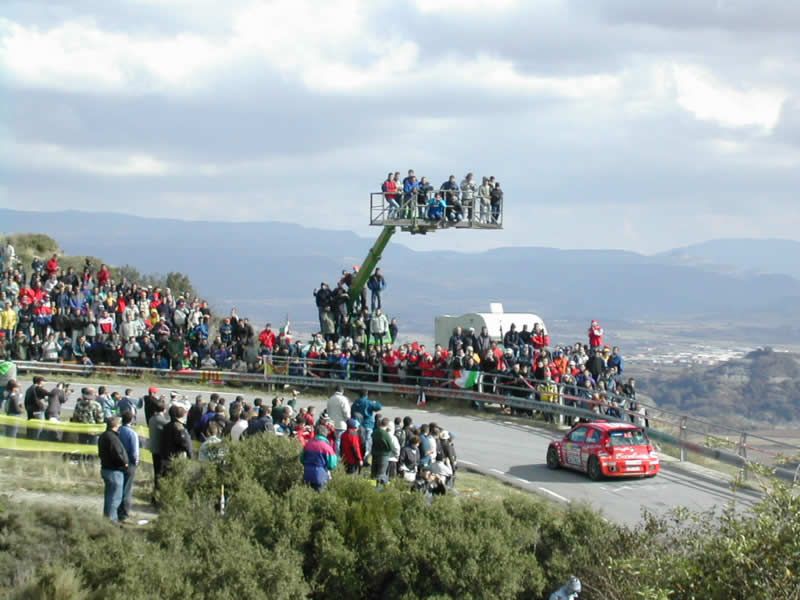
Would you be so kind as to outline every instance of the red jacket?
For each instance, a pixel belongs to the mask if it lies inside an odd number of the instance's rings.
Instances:
[[[98,273],[97,277],[99,286],[103,286],[107,284],[110,278],[110,271],[106,268],[102,268]]]
[[[362,443],[361,439],[356,429],[349,429],[342,435],[341,442],[341,446],[342,458],[346,465],[358,465],[362,463],[364,457]]]
[[[266,329],[261,332],[259,336],[259,340],[262,346],[270,350],[274,348],[276,339],[275,333],[270,329]]]
[[[386,197],[395,200],[400,196],[396,193],[398,189],[396,182],[393,180],[388,180],[383,183],[382,190],[386,195]]]
[[[53,258],[52,258],[47,262],[46,266],[47,272],[51,274],[56,273],[58,272],[59,268],[59,264],[57,259]]]
[[[550,336],[545,334],[536,334],[531,337],[531,342],[535,349],[540,350],[545,347],[549,347],[550,343]]]
[[[589,329],[588,334],[590,347],[595,348],[599,347],[603,345],[603,339],[604,331],[602,327],[597,324],[593,324]]]

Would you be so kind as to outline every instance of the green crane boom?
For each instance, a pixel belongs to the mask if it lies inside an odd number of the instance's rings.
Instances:
[[[363,289],[379,262],[385,249],[396,230],[396,226],[385,226],[378,238],[369,251],[358,272],[354,278],[349,290],[350,307],[352,312],[352,310],[360,296]]]

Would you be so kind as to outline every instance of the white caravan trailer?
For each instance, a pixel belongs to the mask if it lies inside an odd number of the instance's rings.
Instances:
[[[516,325],[517,331],[521,331],[524,325],[528,325],[528,330],[532,332],[534,324],[538,323],[546,329],[544,322],[539,316],[531,313],[505,313],[501,303],[490,303],[490,313],[469,313],[459,316],[444,315],[435,317],[435,342],[446,348],[454,329],[460,325],[465,333],[470,328],[474,328],[476,334],[480,334],[482,327],[486,326],[492,339],[501,342],[504,335],[509,330],[512,323]]]

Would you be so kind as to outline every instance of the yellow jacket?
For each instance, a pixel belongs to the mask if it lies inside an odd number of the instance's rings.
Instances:
[[[18,321],[18,317],[17,313],[13,308],[9,306],[0,312],[0,329],[7,330],[12,330],[16,328]]]
[[[547,402],[558,403],[559,399],[559,395],[558,388],[555,384],[551,383],[549,384],[543,383],[538,386],[538,390],[541,402]]]

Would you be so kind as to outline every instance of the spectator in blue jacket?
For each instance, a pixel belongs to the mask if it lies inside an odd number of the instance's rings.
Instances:
[[[620,352],[619,347],[613,347],[612,354],[607,363],[608,368],[616,367],[618,376],[622,374],[624,369],[624,360]]]
[[[139,439],[137,434],[132,427],[135,415],[134,411],[126,410],[121,415],[122,421],[122,425],[118,431],[119,439],[126,451],[128,458],[128,464],[127,468],[123,473],[123,480],[122,501],[118,508],[117,516],[119,521],[123,521],[127,519],[130,514],[133,487],[137,468],[140,458],[140,452]]]
[[[407,217],[411,217],[414,209],[413,207],[416,203],[416,196],[419,191],[419,184],[413,171],[414,170],[409,170],[409,175],[403,181],[403,188],[404,196],[403,194],[404,206],[409,206]]]
[[[381,295],[386,286],[386,282],[379,268],[376,268],[374,272],[368,280],[367,286],[371,292],[371,310],[374,311],[382,308]]]
[[[431,198],[428,203],[428,211],[427,216],[429,220],[440,221],[444,219],[446,207],[446,204],[441,192],[437,192],[434,197]]]
[[[338,457],[328,438],[328,429],[324,423],[319,423],[316,428],[316,437],[305,445],[299,459],[304,466],[304,482],[317,491],[321,491],[331,478],[330,472],[335,469],[338,463]]]
[[[367,390],[363,390],[360,398],[351,406],[351,414],[359,423],[360,434],[365,445],[364,459],[367,463],[372,447],[372,438],[376,422],[376,414],[383,409],[382,403],[369,399]]]

